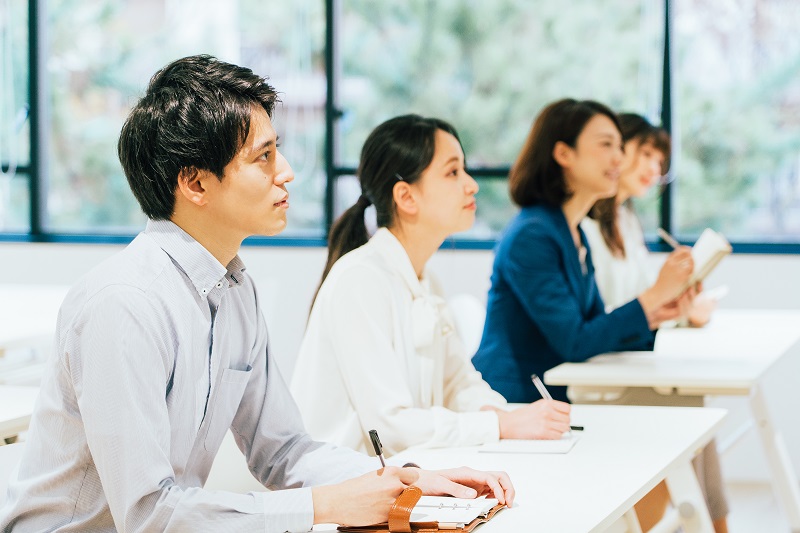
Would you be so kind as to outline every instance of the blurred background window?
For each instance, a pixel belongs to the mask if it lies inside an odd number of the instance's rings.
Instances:
[[[800,3],[795,0],[755,0],[741,1],[701,0],[676,0],[673,39],[674,52],[672,88],[675,106],[676,156],[676,179],[674,183],[674,227],[677,235],[693,237],[709,226],[718,229],[730,239],[739,241],[800,242],[800,75]]]
[[[648,237],[662,224],[689,242],[710,225],[737,242],[800,244],[800,55],[800,2],[793,0],[605,0],[575,0],[567,6],[547,0],[409,0],[401,3],[372,0],[297,0],[266,5],[255,0],[95,0],[0,0],[0,236],[133,235],[144,226],[144,218],[129,190],[115,153],[119,130],[132,104],[142,95],[151,74],[170,61],[186,55],[208,53],[265,74],[282,95],[273,119],[285,154],[295,170],[289,228],[281,237],[322,244],[328,223],[356,200],[359,190],[355,174],[360,148],[369,132],[382,121],[404,112],[439,117],[451,122],[461,134],[469,169],[480,183],[478,218],[473,229],[455,238],[491,242],[516,210],[508,197],[506,177],[537,113],[548,103],[563,97],[598,99],[616,110],[641,113],[658,125],[665,106],[673,129],[674,151],[668,196],[657,189],[636,204]],[[39,72],[39,107],[31,101],[31,68]],[[663,68],[667,41],[671,52],[669,69]],[[39,55],[31,53],[31,42],[39,42]],[[671,32],[666,36],[668,6]]]
[[[454,124],[463,142],[468,165],[472,170],[489,169],[478,195],[478,220],[468,236],[478,238],[494,238],[517,209],[510,203],[504,178],[522,145],[536,115],[548,103],[564,97],[599,100],[618,110],[636,111],[660,122],[664,32],[664,5],[653,1],[608,0],[603,2],[577,0],[566,5],[550,1],[497,0],[490,2],[455,0],[391,2],[372,0],[342,0],[336,42],[340,60],[336,75],[338,106],[342,116],[337,129],[336,165],[348,170],[357,165],[360,148],[369,132],[379,123],[398,114],[411,113],[442,118]],[[655,220],[656,204],[645,206],[644,218]]]
[[[0,0],[0,232],[23,233],[30,231],[30,125],[28,120],[29,104],[28,8],[27,3],[14,0]]]
[[[253,69],[257,73],[265,75],[281,94],[273,120],[283,143],[283,150],[298,176],[292,186],[292,223],[284,236],[322,236],[324,178],[323,151],[325,91],[324,44],[324,4],[317,0],[297,0],[266,4],[255,0],[220,2],[213,0],[107,0],[88,2],[77,0],[47,0],[46,90],[49,98],[47,121],[46,214],[44,225],[47,231],[59,233],[134,233],[144,226],[144,218],[128,187],[117,158],[116,144],[121,126],[132,104],[143,94],[150,75],[173,59],[204,52]]]

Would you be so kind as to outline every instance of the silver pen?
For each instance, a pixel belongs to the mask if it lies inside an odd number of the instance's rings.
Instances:
[[[658,228],[657,233],[664,241],[674,249],[678,249],[681,245],[672,235],[662,228]]]
[[[543,399],[548,400],[552,400],[552,397],[541,380],[537,374],[532,374],[531,377],[532,382],[539,392]],[[581,426],[575,426],[571,425],[570,428],[571,431],[583,431],[585,427]]]

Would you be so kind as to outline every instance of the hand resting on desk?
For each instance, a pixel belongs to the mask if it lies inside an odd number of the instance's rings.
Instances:
[[[312,494],[314,509],[314,523],[335,523],[343,525],[366,525],[385,522],[389,513],[389,509],[406,486],[413,484],[417,486],[427,495],[445,495],[463,498],[474,498],[481,495],[488,495],[510,506],[516,493],[506,472],[484,472],[465,467],[435,471],[429,471],[413,468],[386,467],[334,485],[312,487]]]

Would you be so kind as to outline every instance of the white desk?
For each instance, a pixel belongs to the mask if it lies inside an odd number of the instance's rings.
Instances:
[[[0,284],[0,350],[6,350],[23,347],[29,347],[39,342],[52,340],[56,325],[58,310],[69,288],[64,286]]]
[[[539,532],[580,533],[606,531],[636,530],[638,523],[632,510],[634,504],[661,481],[665,479],[676,504],[692,505],[696,512],[682,521],[685,532],[713,531],[711,521],[690,462],[697,451],[710,441],[725,415],[725,410],[717,409],[575,405],[571,421],[586,428],[576,446],[567,454],[512,454],[478,453],[476,448],[454,448],[406,451],[398,457],[414,461],[428,469],[450,468],[464,465],[483,470],[503,470],[509,473],[517,491],[514,509],[505,509],[480,529],[481,533],[522,531],[534,533]]]
[[[689,328],[666,329],[658,333],[654,352],[626,352],[597,356],[584,363],[565,363],[545,373],[545,382],[554,385],[566,385],[580,391],[581,395],[591,392],[601,395],[627,389],[658,404],[702,405],[704,395],[747,395],[766,454],[776,494],[787,514],[792,530],[800,532],[800,489],[782,438],[771,420],[760,384],[767,370],[785,357],[800,357],[800,311],[723,311],[716,312],[708,327],[695,329]],[[795,381],[796,376],[786,376]]]
[[[27,387],[5,386],[0,385],[0,445],[2,445],[4,439],[15,436],[28,428],[36,399],[39,390],[38,387]]]
[[[43,366],[42,362],[47,356],[53,341],[59,308],[69,288],[65,286],[51,285],[0,284],[0,384],[18,385],[38,384]]]

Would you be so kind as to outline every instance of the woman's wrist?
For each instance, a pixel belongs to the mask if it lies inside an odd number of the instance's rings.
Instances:
[[[660,301],[660,297],[655,289],[651,287],[639,295],[638,300],[647,321],[649,328],[653,330],[658,328],[659,324],[656,318],[657,310],[663,305]]]

